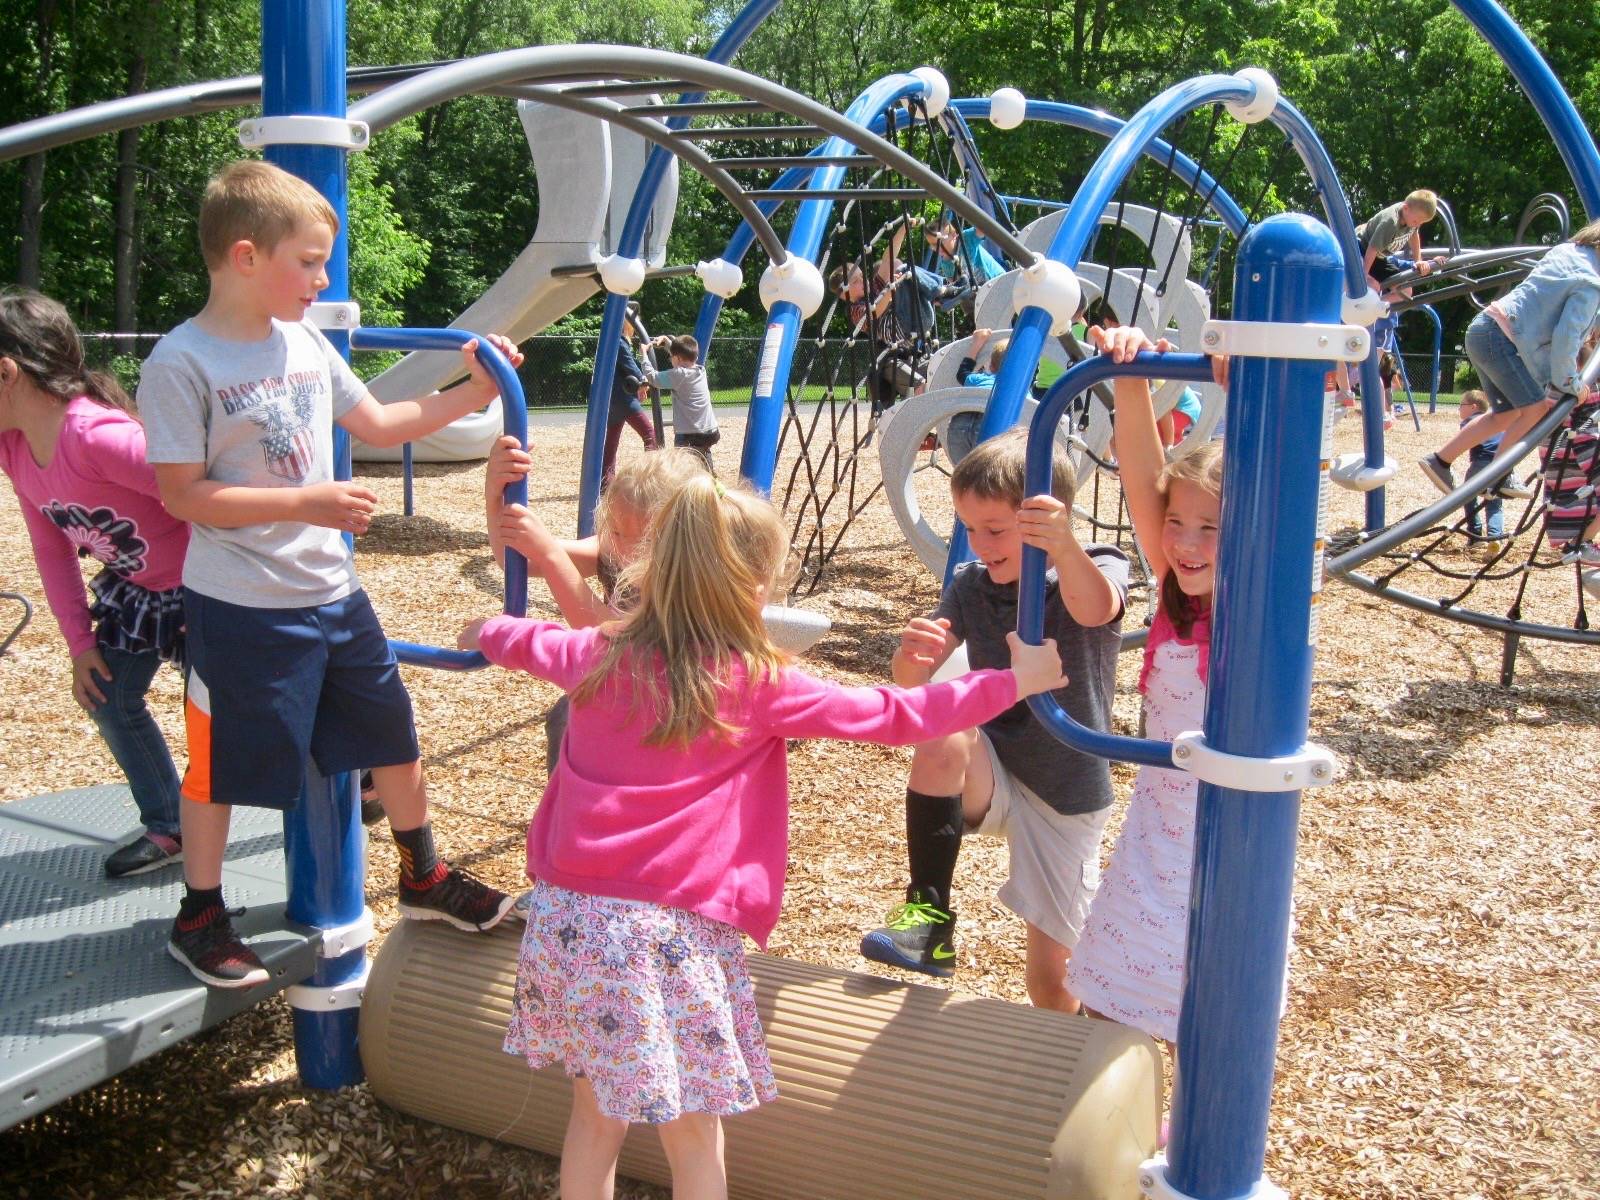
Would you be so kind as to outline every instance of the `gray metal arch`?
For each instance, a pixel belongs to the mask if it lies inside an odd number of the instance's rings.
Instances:
[[[356,103],[348,112],[349,119],[364,121],[376,132],[439,102],[511,83],[590,81],[597,78],[672,78],[761,101],[773,109],[808,122],[854,146],[913,181],[999,245],[1014,262],[1029,263],[1035,256],[1006,228],[924,164],[831,109],[779,85],[744,72],[687,55],[632,47],[590,44],[502,51],[451,63],[414,76]]]

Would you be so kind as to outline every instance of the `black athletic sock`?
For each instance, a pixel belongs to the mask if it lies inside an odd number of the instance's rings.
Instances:
[[[435,849],[430,821],[413,830],[392,830],[393,837],[398,849],[401,867],[402,882],[414,886],[426,886],[431,883],[440,865]]]
[[[198,889],[186,886],[186,892],[180,903],[178,918],[179,922],[187,927],[192,927],[196,918],[214,907],[221,908],[223,904],[222,890],[220,886],[209,889]]]
[[[906,795],[906,827],[911,886],[934,889],[942,906],[949,908],[952,882],[961,844],[963,819],[960,795],[944,796],[928,795],[908,788]]]

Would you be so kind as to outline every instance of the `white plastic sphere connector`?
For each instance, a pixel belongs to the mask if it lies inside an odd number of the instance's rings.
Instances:
[[[1269,72],[1259,67],[1247,67],[1235,73],[1234,77],[1242,82],[1253,85],[1254,95],[1248,102],[1228,101],[1224,104],[1230,114],[1243,123],[1248,124],[1258,123],[1271,115],[1278,105],[1280,94],[1277,82]]]
[[[617,255],[610,255],[600,259],[596,264],[602,284],[609,293],[631,295],[642,287],[645,281],[647,268],[644,260]]]
[[[1369,328],[1387,313],[1389,307],[1376,290],[1369,288],[1362,297],[1354,298],[1345,295],[1341,302],[1341,318],[1344,323]]]
[[[758,294],[765,308],[770,312],[776,303],[787,302],[794,304],[803,319],[809,318],[820,308],[824,295],[824,281],[818,268],[808,260],[791,255],[782,262],[770,264],[764,272],[758,286]]]
[[[1081,286],[1074,272],[1062,263],[1040,256],[1030,266],[1023,268],[1013,290],[1013,310],[1019,314],[1027,307],[1038,307],[1047,312],[1051,318],[1050,335],[1060,336],[1069,330],[1081,304]]]
[[[948,80],[943,72],[932,66],[920,66],[909,73],[923,81],[924,87],[923,97],[926,114],[930,120],[938,117],[947,108],[951,93]]]
[[[707,292],[725,299],[731,298],[739,291],[743,283],[743,275],[740,267],[721,258],[698,262],[694,272],[701,280]]]
[[[994,91],[990,97],[989,121],[995,127],[1002,130],[1010,130],[1022,125],[1026,115],[1026,97],[1019,89],[1008,87],[1003,87]]]

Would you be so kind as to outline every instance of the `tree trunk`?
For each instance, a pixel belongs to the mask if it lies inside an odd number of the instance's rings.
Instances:
[[[24,163],[18,222],[19,249],[17,271],[17,283],[38,289],[42,281],[42,212],[44,200],[45,156],[43,152],[28,157]],[[54,32],[57,4],[56,0],[38,0],[36,7],[36,32],[39,57],[38,82],[41,95],[48,96],[52,71]]]
[[[135,332],[137,327],[138,261],[136,236],[137,226],[138,174],[137,164],[140,129],[133,127],[119,132],[114,220],[114,329],[118,332]],[[127,95],[133,96],[144,92],[147,80],[148,64],[142,31],[134,30],[130,39],[131,60],[129,65]]]

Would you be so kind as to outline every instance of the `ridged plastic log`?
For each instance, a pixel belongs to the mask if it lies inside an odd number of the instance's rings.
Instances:
[[[1153,1041],[1118,1025],[751,953],[750,967],[780,1090],[778,1102],[724,1121],[730,1197],[753,1200],[1136,1200],[1138,1164],[1153,1152],[1159,1116],[1160,1055]],[[570,1105],[570,1084],[557,1066],[535,1072],[500,1048],[512,1002],[521,925],[470,936],[429,923],[402,921],[390,932],[371,970],[360,1019],[360,1051],[373,1093],[400,1112],[558,1155]],[[635,1125],[624,1144],[619,1169],[623,1176],[666,1184],[669,1170],[654,1131]]]

